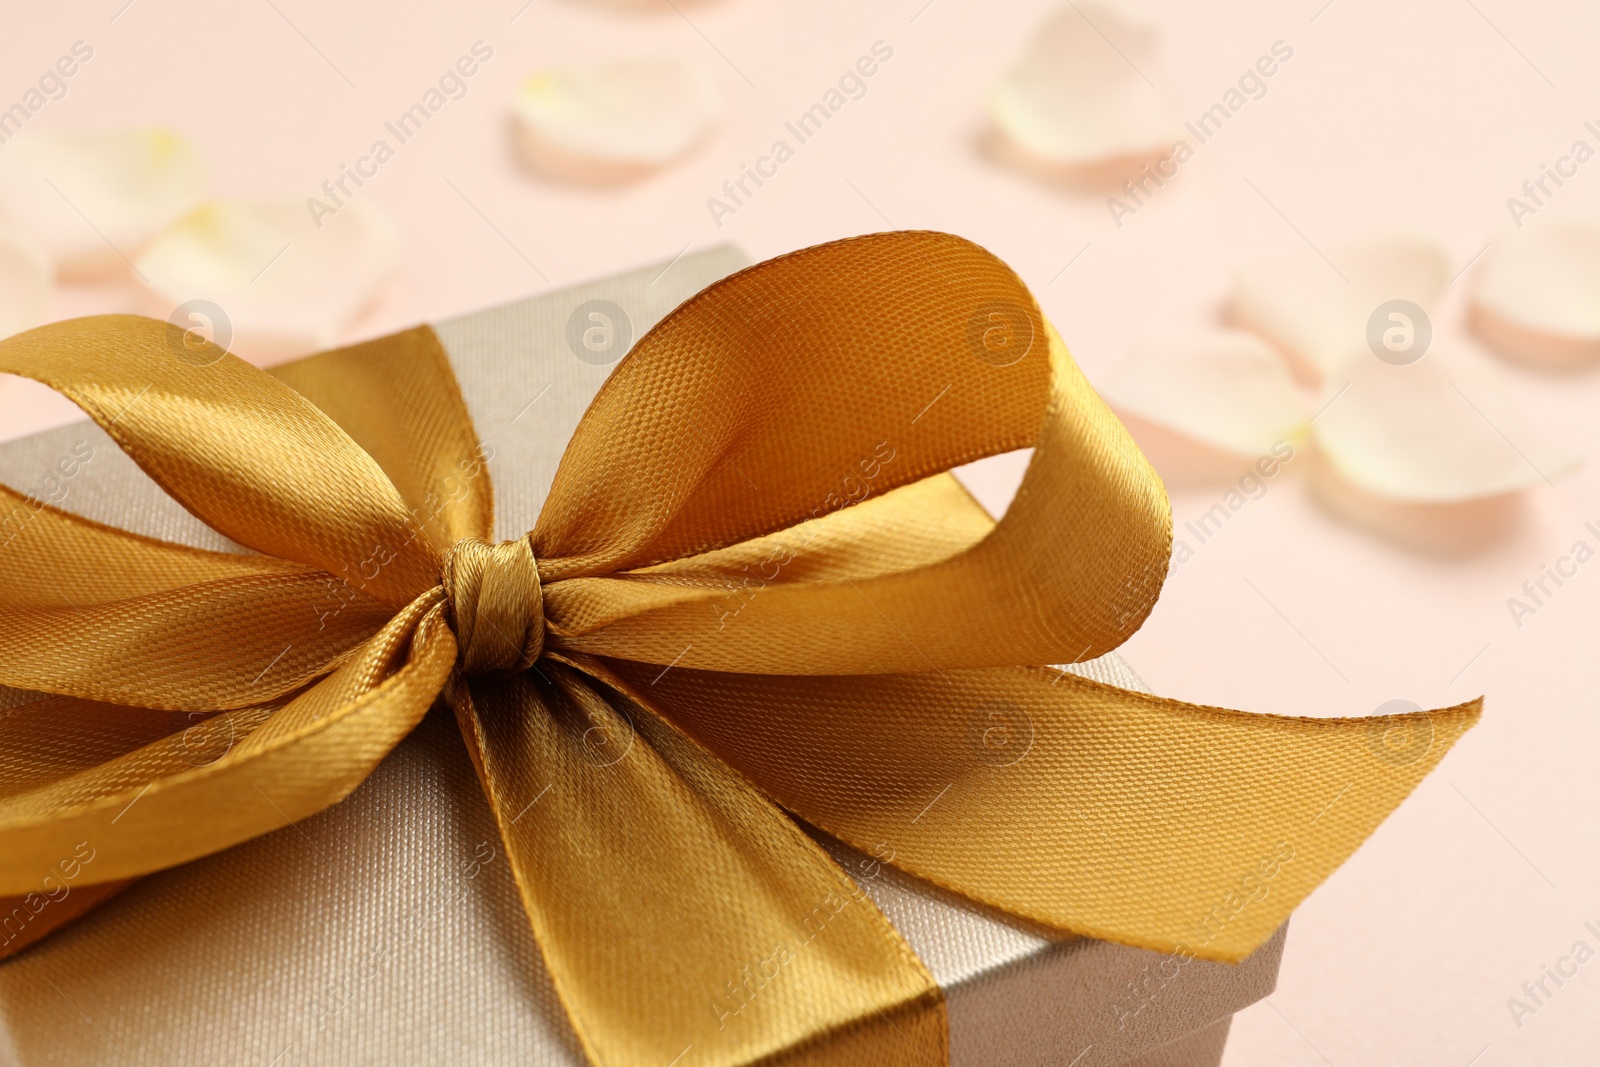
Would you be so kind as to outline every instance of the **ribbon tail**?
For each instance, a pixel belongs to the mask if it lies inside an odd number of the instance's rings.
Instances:
[[[21,895],[48,890],[64,861],[80,859],[79,887],[122,880],[176,865],[279,828],[324,809],[347,796],[426,713],[452,672],[457,647],[443,620],[439,589],[420,597],[329,676],[281,705],[240,708],[203,720],[212,742],[196,750],[192,733],[183,729],[88,767],[62,766],[60,772],[0,792],[0,895]],[[91,860],[81,858],[80,844],[92,853]]]
[[[1236,963],[1268,939],[1295,907],[1374,831],[1480,716],[1479,700],[1433,712],[1373,719],[1313,719],[1251,714],[1163,699],[1045,668],[999,668],[922,674],[799,678],[710,672],[606,661],[631,687],[781,805],[854,846],[882,855],[886,844],[896,866],[991,906],[1073,933],[1165,952]]]
[[[784,814],[717,759],[649,709],[603,684],[610,674],[596,663],[577,668],[546,658],[531,670],[503,679],[476,679],[453,688],[450,697],[497,819],[523,901],[552,977],[587,1056],[594,1064],[670,1063],[692,1050],[692,1063],[729,1067],[757,1062],[922,1065],[948,1063],[944,1001],[930,974],[859,887]]]

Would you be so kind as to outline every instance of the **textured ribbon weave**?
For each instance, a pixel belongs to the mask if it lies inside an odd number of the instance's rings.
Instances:
[[[73,904],[40,915],[55,925],[128,880],[208,854],[320,811],[349,794],[442,696],[454,710],[499,825],[532,927],[585,1053],[601,1064],[938,1063],[947,1058],[943,999],[926,969],[855,884],[801,829],[795,816],[921,877],[1038,925],[1224,962],[1242,959],[1391,812],[1480,714],[1477,702],[1380,724],[1243,714],[1120,690],[1045,666],[1095,658],[1122,643],[1154,605],[1171,551],[1170,513],[1160,481],[1089,385],[1019,279],[983,249],[948,235],[897,232],[824,245],[766,262],[707,288],[647,334],[610,378],[574,435],[533,532],[493,545],[490,471],[439,341],[427,327],[264,372],[223,354],[205,367],[177,356],[165,323],[117,315],[51,325],[0,342],[0,371],[37,378],[76,401],[165,491],[248,553],[217,553],[159,542],[38,506],[0,553],[0,684],[50,695],[0,717],[0,890],[6,915],[47,893],[82,842],[95,850]],[[953,465],[1030,445],[1036,451],[1011,509],[995,524],[947,472]],[[226,734],[228,746],[197,759],[186,718]],[[1400,757],[1381,743],[1382,727],[1432,739]]]

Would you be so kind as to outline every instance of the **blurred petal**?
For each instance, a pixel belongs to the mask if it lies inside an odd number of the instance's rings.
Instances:
[[[314,196],[311,200],[217,201],[203,205],[154,241],[137,263],[158,304],[154,310],[160,317],[204,300],[216,306],[183,313],[202,317],[213,333],[207,338],[238,354],[255,358],[285,358],[331,348],[399,266],[399,237],[395,226],[380,210],[358,199],[335,206],[332,200]]]
[[[126,270],[129,261],[151,238],[200,202],[208,182],[207,167],[196,145],[171,130],[152,128],[114,131],[29,131],[9,142],[0,157],[0,212],[40,238],[64,278],[104,277]]]
[[[1282,360],[1272,348],[1254,335],[1238,330],[1214,330],[1150,340],[1133,347],[1101,392],[1114,408],[1152,422],[1204,445],[1248,459],[1266,455],[1276,443],[1301,439],[1309,412]]]
[[[1155,66],[1158,33],[1153,22],[1138,9],[1116,0],[1090,0],[1060,7],[1038,31],[1016,64],[998,82],[989,95],[989,112],[1007,147],[1026,164],[1073,168],[1154,157],[1171,147],[1176,129],[1158,93],[1141,72]]]
[[[1492,252],[1472,296],[1469,315],[1473,328],[1494,348],[1509,357],[1545,367],[1562,368],[1578,366],[1600,358],[1600,225],[1584,222],[1539,223],[1509,238]]]
[[[1458,502],[1414,502],[1371,493],[1345,480],[1323,457],[1311,462],[1307,483],[1313,498],[1330,514],[1406,548],[1430,554],[1455,557],[1471,555],[1501,543],[1526,522],[1528,511],[1526,493],[1510,492]]]
[[[518,91],[515,108],[522,150],[530,164],[544,173],[571,180],[606,183],[639,177],[684,155],[705,138],[722,113],[722,102],[716,82],[701,66],[674,57],[659,56],[547,69],[529,75]]]
[[[1290,359],[1297,377],[1311,384],[1322,384],[1347,357],[1367,350],[1367,321],[1379,306],[1391,300],[1408,300],[1429,311],[1450,281],[1450,260],[1443,249],[1429,240],[1403,235],[1385,235],[1327,249],[1327,259],[1312,248],[1287,259],[1252,263],[1237,271],[1231,309],[1234,320],[1274,341]]]
[[[0,337],[8,336],[38,324],[46,313],[51,275],[50,259],[44,247],[27,233],[11,227],[0,227]]]
[[[1506,394],[1505,387],[1491,366],[1464,353],[1436,352],[1410,365],[1394,366],[1366,354],[1349,360],[1328,386],[1328,401],[1314,424],[1314,436],[1322,455],[1334,472],[1357,488],[1382,497],[1418,503],[1454,503],[1490,497],[1550,482],[1574,469],[1577,459],[1541,436]]]

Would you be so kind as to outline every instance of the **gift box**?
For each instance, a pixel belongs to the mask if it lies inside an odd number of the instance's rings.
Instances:
[[[582,1065],[586,1056],[529,923],[497,825],[450,712],[436,706],[352,794],[332,807],[232,847],[122,885],[96,885],[93,845],[62,861],[55,891],[0,916],[0,939],[26,943],[45,909],[88,912],[0,965],[0,1062],[22,1065],[113,1063],[514,1063]],[[1069,935],[955,894],[813,828],[806,828],[921,959],[943,994],[951,1064],[1189,1067],[1219,1063],[1232,1014],[1273,991],[1285,928],[1234,965]],[[737,249],[720,247],[612,278],[436,324],[493,476],[495,537],[515,540],[533,526],[578,421],[629,346],[683,301],[747,263]],[[219,551],[243,551],[170,498],[93,424],[85,421],[0,446],[0,480],[35,501],[149,537]],[[721,989],[707,990],[708,1009],[725,1024],[768,993],[780,966],[754,958]],[[234,741],[216,721],[173,712],[197,766],[216,760]],[[1148,691],[1115,652],[1059,669],[1130,690]],[[1266,893],[1289,849],[1241,883],[1259,894],[1211,911],[1223,925]],[[41,694],[0,688],[0,728]],[[818,1034],[795,1054],[829,1056],[830,1034]],[[881,1013],[863,1026],[895,1028],[895,1020]],[[996,762],[1011,759],[1002,728]]]
[[[68,928],[0,966],[0,1004],[7,1032],[0,1054],[18,1065],[113,1063],[389,1064],[407,1062],[582,1064],[583,1060],[535,945],[466,752],[448,713],[438,709],[350,798],[322,814],[210,857],[143,879]],[[1281,934],[1240,966],[1188,960],[1182,968],[1158,953],[1037,930],[881,864],[857,880],[929,967],[947,997],[953,1064],[1208,1065],[1218,1063],[1232,1013],[1272,991],[1282,946]],[[747,264],[739,251],[723,246],[652,267],[436,324],[476,424],[494,453],[497,536],[511,539],[532,526],[571,432],[626,346],[689,295]],[[85,421],[0,446],[0,480],[33,497],[124,529],[200,547],[231,547],[157,488],[94,424]],[[1143,688],[1115,653],[1072,669],[1124,687]],[[818,833],[846,871],[863,872],[869,857]],[[0,691],[7,712],[30,700],[30,693]]]

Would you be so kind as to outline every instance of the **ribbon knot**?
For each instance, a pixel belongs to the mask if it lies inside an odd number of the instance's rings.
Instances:
[[[477,538],[463,538],[453,546],[445,558],[441,582],[459,649],[459,664],[464,675],[505,675],[529,668],[543,651],[545,627],[541,584],[529,537],[509,541],[494,544]]]

